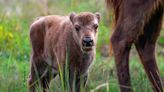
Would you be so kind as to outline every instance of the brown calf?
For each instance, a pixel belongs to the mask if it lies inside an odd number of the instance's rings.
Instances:
[[[162,84],[160,80],[159,71],[156,63],[155,54],[155,47],[156,41],[160,33],[161,26],[164,9],[164,0],[106,0],[106,2],[109,7],[110,5],[114,8],[115,20],[116,24],[115,25],[115,30],[111,38],[114,54],[117,69],[117,73],[121,92],[130,92],[132,91],[130,79],[129,68],[129,54],[132,44],[134,43],[135,45],[141,60],[145,70],[152,84],[153,90],[156,92],[163,92],[162,88]]]
[[[55,15],[47,16],[40,18],[34,22],[31,26],[30,31],[30,39],[32,47],[31,60],[31,71],[30,73],[28,82],[29,86],[29,91],[31,92],[35,92],[36,84],[40,83],[42,87],[44,92],[46,92],[48,89],[49,84],[51,79],[55,77],[60,71],[65,69],[65,65],[68,64],[67,68],[66,68],[69,74],[69,79],[70,91],[72,92],[73,90],[73,84],[75,81],[75,92],[80,92],[80,88],[82,83],[83,85],[81,86],[85,86],[88,74],[88,69],[95,55],[95,50],[97,37],[98,25],[100,20],[100,16],[99,13],[94,14],[89,12],[82,12],[84,13],[77,14],[73,13],[69,16],[59,16]]]

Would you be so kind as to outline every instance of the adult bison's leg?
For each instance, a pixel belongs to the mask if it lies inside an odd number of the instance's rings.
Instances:
[[[113,49],[115,60],[117,70],[117,74],[119,82],[119,87],[120,85],[121,92],[128,92],[132,91],[131,86],[130,80],[129,67],[129,54],[132,43],[130,42],[131,43],[126,43],[126,37],[123,37],[123,39],[119,38],[123,35],[122,34],[118,34],[121,36],[114,36],[117,35],[117,31],[119,30],[115,30],[115,31],[111,39],[112,44],[113,48]]]
[[[131,47],[131,46],[137,38],[139,35],[142,29],[141,29],[143,24],[142,23],[142,15],[141,17],[135,16],[134,17],[127,15],[127,16],[123,18],[120,15],[118,22],[117,20],[116,28],[111,38],[112,45],[115,59],[117,71],[118,78],[120,86],[120,88],[121,92],[131,92],[132,90],[130,81],[129,66],[129,55]]]
[[[160,79],[159,72],[156,62],[155,55],[155,47],[156,41],[160,32],[162,21],[162,12],[163,14],[162,9],[163,11],[162,7],[161,9],[159,8],[150,18],[150,19],[146,25],[145,24],[144,31],[144,35],[141,35],[138,40],[135,44],[141,60],[143,65],[144,65],[145,70],[152,84],[152,86],[155,92],[163,92],[162,88],[162,84]]]
[[[153,88],[155,91],[156,92],[163,92],[162,89],[161,81],[160,80],[159,71],[156,63],[155,56],[155,51],[154,53],[155,47],[155,43],[145,43],[145,45],[146,46],[142,47],[141,43],[136,43],[136,47],[140,57],[143,65],[144,65],[144,68],[153,86]]]

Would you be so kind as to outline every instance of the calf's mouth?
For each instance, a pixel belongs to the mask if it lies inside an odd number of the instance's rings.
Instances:
[[[88,42],[90,43],[82,43],[82,50],[88,52],[86,51],[90,51],[94,49],[94,47],[95,47],[93,42]]]

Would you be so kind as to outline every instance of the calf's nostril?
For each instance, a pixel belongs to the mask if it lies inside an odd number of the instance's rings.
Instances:
[[[93,40],[89,37],[87,37],[83,39],[83,46],[88,47],[93,46]]]
[[[90,45],[93,46],[93,41],[94,40],[90,41]]]

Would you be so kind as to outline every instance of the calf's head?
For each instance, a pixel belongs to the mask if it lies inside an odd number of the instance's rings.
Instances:
[[[83,51],[87,52],[93,50],[95,47],[97,39],[98,25],[100,21],[100,14],[98,13],[92,14],[94,13],[87,12],[83,12],[79,14],[71,13],[70,15],[70,19],[72,23],[73,27],[73,31],[72,29],[74,35],[73,35],[75,42],[79,45],[82,50]]]

